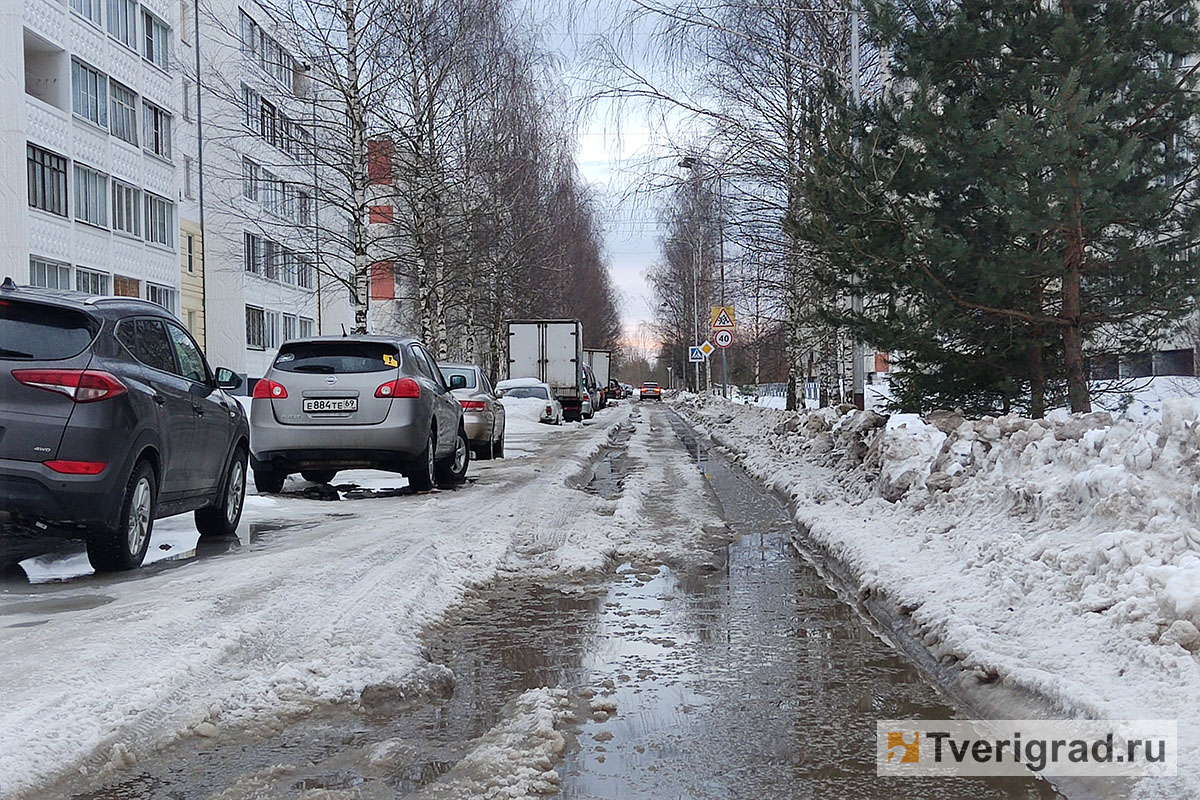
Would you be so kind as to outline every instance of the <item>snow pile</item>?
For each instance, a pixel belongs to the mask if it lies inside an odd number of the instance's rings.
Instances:
[[[1179,718],[1182,748],[1178,784],[1144,780],[1141,796],[1200,796],[1200,594],[1200,414],[1191,398],[1167,399],[1154,417],[1114,419],[1107,411],[1038,421],[1012,416],[967,420],[950,413],[925,419],[828,408],[799,415],[696,398],[682,407],[749,470],[794,500],[797,520],[809,531],[812,544],[832,555],[858,584],[861,595],[905,617],[932,656],[958,669],[964,691],[998,683],[1049,704],[1054,714],[1099,718]]]
[[[566,750],[567,740],[561,729],[576,719],[575,706],[564,689],[539,688],[526,691],[510,704],[505,719],[478,739],[469,753],[459,761],[447,775],[417,793],[418,800],[459,800],[463,798],[496,799],[536,798],[557,793],[561,779],[554,766]]]

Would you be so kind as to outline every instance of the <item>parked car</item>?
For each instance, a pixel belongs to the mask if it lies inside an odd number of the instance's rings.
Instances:
[[[502,458],[504,449],[505,419],[505,410],[486,375],[478,365],[441,365],[441,374],[448,384],[453,381],[455,376],[461,376],[465,382],[464,388],[452,390],[463,409],[464,426],[475,456],[480,459]]]
[[[650,399],[660,401],[662,400],[662,390],[658,383],[654,382],[644,382],[640,388],[639,399],[644,401]]]
[[[589,419],[593,417],[595,412],[602,410],[605,406],[605,401],[603,389],[597,381],[591,366],[585,363],[581,365],[582,383],[581,387],[586,395],[586,399],[590,401],[584,403],[581,413],[582,419]]]
[[[606,392],[606,396],[610,399],[624,399],[628,396],[625,392],[624,388],[621,383],[614,379],[610,379]]]
[[[534,378],[518,378],[500,381],[495,385],[502,399],[536,399],[544,402],[544,407],[540,413],[539,421],[550,424],[561,425],[564,418],[564,410],[561,403],[549,385]]]
[[[253,385],[251,408],[251,463],[257,489],[268,494],[280,491],[287,476],[298,471],[306,480],[326,484],[342,469],[367,468],[403,473],[418,492],[464,481],[471,454],[463,420],[463,409],[451,390],[465,388],[462,376],[453,377],[447,385],[436,362],[419,341],[378,336],[303,338],[284,343],[264,377]]]
[[[8,278],[0,287],[0,507],[21,528],[50,535],[85,539],[89,562],[97,571],[128,570],[142,565],[156,519],[191,511],[202,536],[231,535],[237,528],[243,508],[249,433],[243,408],[227,393],[241,386],[241,378],[228,369],[211,370],[195,341],[175,317],[154,303],[125,297],[98,297],[63,291],[18,287]]]

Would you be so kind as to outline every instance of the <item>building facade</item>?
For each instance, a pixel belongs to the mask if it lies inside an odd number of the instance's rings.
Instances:
[[[288,50],[289,32],[254,0],[200,0],[198,25],[201,69],[184,79],[199,82],[204,208],[203,264],[206,343],[210,357],[252,379],[262,377],[280,343],[290,338],[339,331],[352,320],[348,295],[319,254],[328,254],[334,238],[325,228],[340,225],[336,214],[321,207],[317,172],[313,155],[317,110],[303,60]]]
[[[8,2],[0,14],[0,88],[6,101],[0,157],[0,236],[4,257],[0,263],[0,277],[12,277],[17,283],[145,298],[178,313],[181,280],[177,198],[180,190],[180,160],[174,146],[181,84],[178,55],[179,3],[172,0],[25,0],[22,4]]]

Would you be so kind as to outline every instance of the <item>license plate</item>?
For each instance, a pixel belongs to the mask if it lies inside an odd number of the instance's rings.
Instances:
[[[309,398],[302,401],[302,411],[309,413],[336,412],[354,412],[358,410],[358,398]]]

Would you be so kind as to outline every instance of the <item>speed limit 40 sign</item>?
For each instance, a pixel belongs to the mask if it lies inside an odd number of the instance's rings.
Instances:
[[[713,339],[715,345],[720,348],[727,348],[733,343],[733,336],[731,331],[727,330],[718,330]]]

